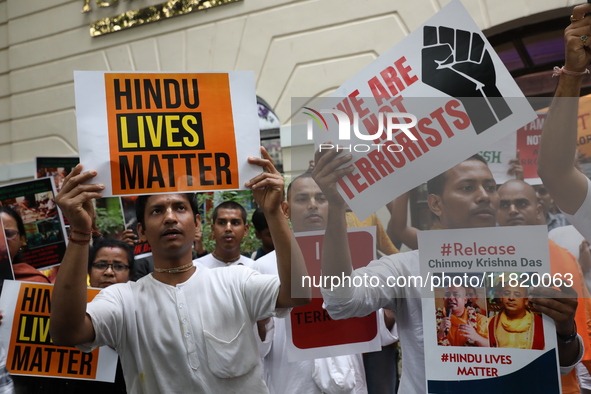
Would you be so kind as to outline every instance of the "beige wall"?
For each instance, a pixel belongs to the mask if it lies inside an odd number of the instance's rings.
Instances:
[[[73,80],[73,70],[168,71],[254,70],[258,94],[274,107],[283,124],[290,123],[290,97],[325,96],[426,20],[448,1],[442,0],[315,0],[300,1],[278,0],[246,0],[95,38],[90,37],[88,24],[103,17],[115,15],[127,9],[158,3],[152,0],[119,1],[117,6],[99,10],[92,0],[93,12],[82,14],[83,0],[0,0],[0,183],[32,176],[34,157],[46,155],[75,155],[77,151]],[[482,30],[498,27],[525,17],[544,19],[547,15],[566,14],[574,2],[565,0],[462,0]],[[298,157],[307,147],[297,147]]]

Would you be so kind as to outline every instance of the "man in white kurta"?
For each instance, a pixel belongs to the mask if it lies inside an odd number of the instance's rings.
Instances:
[[[251,267],[254,260],[241,255],[241,244],[244,237],[248,233],[249,227],[246,221],[247,212],[242,205],[233,201],[224,201],[215,207],[212,214],[211,235],[215,241],[215,246],[213,252],[195,260],[195,265],[210,268],[218,268],[233,265],[243,265]]]
[[[238,256],[238,260],[228,263],[215,258],[211,253],[204,256],[194,260],[195,265],[199,267],[212,268],[219,268],[236,265],[242,265],[248,267],[252,267],[255,261],[243,255]]]
[[[229,393],[236,392],[265,393],[267,389],[261,379],[262,367],[257,358],[250,355],[259,354],[252,330],[255,321],[276,315],[275,307],[279,286],[278,277],[259,274],[245,267],[230,267],[223,270],[200,268],[185,282],[173,287],[158,281],[149,275],[135,282],[111,286],[102,292],[88,305],[87,310],[97,333],[95,340],[90,344],[78,347],[84,351],[90,351],[96,347],[106,345],[115,349],[120,354],[124,376],[135,376],[134,380],[126,382],[129,393],[174,393],[190,387],[192,392],[208,393],[219,392]]]
[[[280,314],[287,308],[301,305],[309,300],[309,291],[303,290],[298,298],[292,298],[291,275],[306,275],[305,264],[280,207],[283,193],[283,179],[274,167],[269,155],[262,149],[263,158],[249,158],[249,162],[263,167],[265,171],[246,183],[246,187],[252,187],[255,199],[265,213],[271,232],[282,244],[277,250],[280,277],[261,275],[248,268],[239,266],[218,270],[194,267],[191,255],[198,216],[194,196],[186,194],[163,194],[139,197],[136,202],[139,236],[151,245],[154,258],[154,272],[137,282],[111,286],[102,292],[90,303],[86,303],[86,271],[93,213],[92,199],[101,196],[102,185],[90,183],[96,171],[83,172],[80,164],[68,176],[56,200],[71,224],[72,234],[53,292],[50,331],[55,345],[78,346],[87,351],[99,345],[113,346],[120,355],[128,392],[136,394],[177,393],[268,393],[262,378],[262,370],[253,330],[255,321]]]

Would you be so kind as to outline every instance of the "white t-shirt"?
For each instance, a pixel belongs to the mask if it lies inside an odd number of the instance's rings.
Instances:
[[[587,179],[587,192],[586,197],[582,204],[574,215],[572,215],[565,213],[564,214],[569,222],[591,243],[591,180]]]
[[[402,364],[402,376],[399,389],[399,393],[422,394],[426,392],[422,314],[422,309],[420,289],[412,287],[392,287],[385,285],[381,287],[339,287],[331,291],[327,289],[321,289],[325,303],[325,307],[331,317],[337,319],[364,316],[381,308],[388,308],[393,311],[400,336],[400,343],[404,360]],[[366,273],[380,278],[381,283],[385,284],[388,276],[420,275],[419,258],[417,250],[384,257],[379,260],[371,262],[368,266],[354,270],[352,276],[362,276]]]
[[[103,290],[87,306],[87,312],[92,320],[96,335],[94,343],[78,346],[82,351],[89,351],[101,345],[111,346],[119,353],[124,374],[128,393],[136,394],[167,393],[268,393],[262,378],[262,368],[253,331],[254,322],[277,314],[286,315],[287,310],[274,311],[279,289],[279,280],[276,276],[262,275],[246,267],[235,266],[222,270],[198,268],[187,281],[176,286],[171,286],[158,281],[150,274],[135,282],[113,285]]]
[[[240,254],[240,259],[232,263],[228,264],[219,260],[214,258],[211,253],[199,258],[194,260],[194,264],[199,267],[214,268],[218,268],[237,265],[243,265],[247,267],[252,267],[255,261],[251,259]]]
[[[253,260],[240,254],[240,259],[232,263],[227,264],[213,257],[211,253],[194,260],[193,261],[194,265],[198,267],[202,267],[210,269],[221,268],[240,265],[253,268],[254,260]],[[268,339],[273,335],[268,335],[265,341],[261,341],[259,336],[257,327],[255,326],[254,334],[257,344],[259,350],[259,354],[261,358],[269,351],[271,344],[271,339]],[[268,329],[271,334],[274,329],[274,325],[270,325]]]

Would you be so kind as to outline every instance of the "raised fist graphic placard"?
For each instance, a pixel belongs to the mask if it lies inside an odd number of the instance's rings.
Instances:
[[[422,67],[422,81],[426,84],[461,101],[478,135],[512,114],[512,111],[496,86],[496,77],[495,68],[490,53],[486,50],[484,41],[478,33],[440,26],[424,26],[423,32]]]

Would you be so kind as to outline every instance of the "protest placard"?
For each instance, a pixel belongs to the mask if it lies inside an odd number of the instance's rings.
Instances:
[[[4,280],[14,280],[14,274],[8,247],[7,240],[1,215],[0,216],[0,274],[0,292]]]
[[[421,276],[430,279],[422,289],[422,304],[426,375],[428,392],[446,393],[465,392],[494,393],[523,393],[525,381],[529,392],[560,393],[560,386],[557,347],[554,323],[551,318],[531,310],[527,306],[528,288],[534,286],[573,286],[572,274],[552,273],[549,260],[547,230],[545,226],[519,226],[513,227],[426,231],[419,233]],[[521,317],[510,324],[520,329],[514,330],[508,326],[506,315],[512,313]],[[464,326],[471,328],[471,335],[463,335]],[[449,327],[444,323],[447,318],[452,322]]]
[[[590,160],[591,158],[591,95],[587,95],[579,98],[579,105],[577,121],[578,125],[577,140],[577,147],[578,153],[582,155],[585,159]],[[546,113],[549,108],[544,108],[537,112],[541,113]]]
[[[48,267],[60,264],[66,249],[65,232],[62,215],[58,214],[58,210],[54,201],[55,197],[55,186],[53,178],[44,178],[35,180],[0,186],[0,205],[13,209],[22,219],[25,227],[26,247],[22,252],[21,262],[27,263],[36,268]]]
[[[542,183],[537,173],[538,157],[542,131],[546,117],[546,111],[538,111],[537,118],[536,119],[517,130],[517,148],[521,154],[519,158],[523,169],[525,181],[532,185],[537,185]]]
[[[93,182],[105,184],[104,196],[134,195],[183,191],[244,189],[244,183],[260,172],[260,168],[247,163],[247,156],[260,157],[259,126],[253,74],[248,72],[212,73],[148,73],[88,72],[76,71],[75,76],[76,106],[80,157],[86,169],[96,169],[98,173]]]
[[[509,175],[508,172],[510,166],[509,162],[516,158],[516,133],[511,133],[490,145],[485,150],[478,152],[487,162],[489,168],[497,184],[502,184],[511,179],[515,179],[515,175]]]
[[[579,99],[578,125],[577,148],[580,154],[583,154],[587,159],[591,159],[591,95],[587,95]]]
[[[36,157],[36,166],[35,179],[49,177],[53,178],[57,193],[61,189],[64,179],[79,162],[79,157]]]
[[[304,256],[308,272],[308,276],[304,278],[312,289],[312,302],[304,306],[293,308],[290,314],[289,321],[286,325],[287,335],[288,357],[289,361],[296,361],[376,351],[382,349],[378,332],[378,320],[376,312],[362,318],[353,318],[334,321],[322,307],[323,301],[320,289],[322,280],[321,271],[321,259],[324,235],[323,231],[314,231],[294,234]],[[355,269],[366,265],[375,258],[375,227],[361,227],[347,229],[352,258],[355,263]]]
[[[3,322],[0,328],[0,337],[4,345],[8,344],[6,367],[12,375],[20,375],[96,380],[110,382],[114,381],[117,362],[117,355],[115,351],[107,347],[101,347],[87,354],[73,347],[58,346],[54,345],[49,334],[51,299],[53,285],[18,281],[5,281],[0,301],[0,308],[3,312]],[[92,300],[101,289],[88,288],[88,301]]]
[[[134,246],[134,255],[136,259],[139,259],[151,255],[151,248],[147,241],[141,241],[137,232],[137,218],[135,208],[135,202],[138,196],[126,196],[120,197],[121,203],[121,209],[123,213],[125,228],[126,229],[132,230],[137,237],[137,241]]]
[[[351,161],[354,171],[339,181],[338,186],[342,196],[358,217],[362,220],[396,197],[435,176],[514,131],[534,118],[535,114],[516,83],[459,0],[455,0],[340,87],[317,108],[312,108],[297,100],[293,100],[294,122],[307,122],[307,135],[321,151],[337,144],[353,156]]]
[[[66,177],[79,162],[79,157],[36,157],[36,164],[35,179],[49,177],[53,179],[57,193],[59,192]],[[69,223],[66,217],[62,215],[66,231],[69,235]]]
[[[121,204],[119,197],[106,197],[104,198],[95,199],[95,210],[96,214],[95,218],[97,229],[106,236],[115,236],[123,231],[123,217],[120,206]],[[36,167],[35,178],[37,179],[45,177],[49,177],[53,178],[56,188],[56,192],[59,192],[65,178],[79,162],[79,157],[36,157]],[[63,216],[66,231],[69,236],[69,224],[66,217]]]

